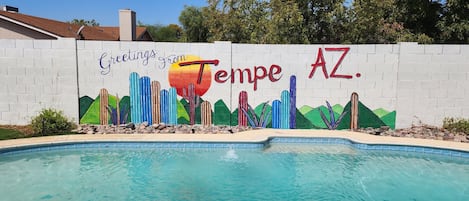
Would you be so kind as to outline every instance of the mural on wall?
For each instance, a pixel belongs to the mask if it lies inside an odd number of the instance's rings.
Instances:
[[[298,106],[296,99],[297,90],[296,86],[297,80],[296,75],[284,76],[279,65],[273,64],[269,67],[259,66],[243,69],[231,68],[230,72],[223,70],[212,71],[212,67],[219,65],[219,60],[204,60],[197,56],[191,55],[183,55],[171,63],[168,72],[169,89],[162,89],[158,80],[153,80],[147,76],[142,76],[135,72],[129,74],[129,94],[120,98],[115,94],[107,94],[107,89],[102,89],[100,94],[95,98],[84,96],[80,98],[80,124],[118,124],[147,122],[153,124],[189,124],[245,126],[287,129],[350,129],[354,121],[360,127],[375,127],[388,126],[395,129],[396,111],[388,111],[382,108],[372,110],[359,101],[357,94],[351,96],[351,100],[344,105],[336,104],[332,105],[328,101],[324,100],[325,105],[314,106],[306,105]],[[278,94],[278,99],[265,101],[258,105],[250,105],[249,100],[250,94],[246,91],[241,91],[237,96],[233,95],[233,99],[238,98],[237,104],[232,112],[222,98],[213,103],[204,100],[204,96],[212,84],[229,82],[248,83],[252,85],[254,93],[257,89],[258,82],[264,79],[276,82],[282,79],[289,79],[289,86]],[[322,71],[325,79],[333,78],[352,79],[352,75],[339,74],[341,63],[350,48],[324,48],[324,51],[335,51],[342,52],[338,62],[334,64],[332,70],[326,68],[326,61],[323,55],[323,50],[319,48],[315,63],[311,65],[311,70],[308,77],[319,76],[318,72]],[[100,59],[100,66],[108,74],[112,64],[116,59],[110,62],[109,67],[104,68]],[[360,78],[361,74],[356,72],[355,77]],[[150,50],[148,57],[143,57],[149,59],[152,55]],[[123,57],[117,61],[124,62]]]

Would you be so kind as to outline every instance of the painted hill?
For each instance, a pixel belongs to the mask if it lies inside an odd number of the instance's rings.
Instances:
[[[314,109],[313,107],[306,105],[303,106],[299,109],[300,113],[304,115],[308,113],[309,112]]]
[[[313,127],[322,128],[327,128],[326,124],[324,122],[321,117],[320,112],[321,111],[323,112],[326,117],[326,118],[330,119],[330,115],[328,110],[327,107],[322,105],[312,110],[305,115],[304,116],[310,121],[313,126]],[[340,115],[340,114],[334,112],[335,119],[337,119]]]
[[[90,107],[94,100],[88,96],[84,96],[80,98],[79,99],[79,119],[81,119],[89,108]]]
[[[229,125],[230,123],[230,119],[231,113],[229,109],[222,99],[221,101],[221,99],[216,102],[215,103],[213,109],[214,109],[213,116],[213,124],[216,125]]]
[[[394,112],[389,112],[389,113],[381,117],[381,120],[392,129],[395,129],[396,112],[397,111],[392,111]]]
[[[80,120],[80,124],[100,124],[99,118],[100,104],[100,96],[98,95],[97,97],[91,104],[86,112]],[[110,95],[108,97],[110,106],[115,108],[117,99],[116,96]]]
[[[335,104],[337,105],[332,106],[333,111],[338,114],[342,114],[342,113],[344,109],[345,108],[341,105],[339,104]]]
[[[390,112],[382,108],[379,108],[372,111],[379,117],[380,118],[381,118],[389,113]]]
[[[358,121],[358,125],[360,128],[364,128],[371,127],[378,128],[386,125],[378,116],[361,102],[359,100],[358,107],[359,117]],[[337,129],[349,129],[350,127],[351,111],[351,102],[348,102],[343,111],[347,111],[347,114],[344,116]]]

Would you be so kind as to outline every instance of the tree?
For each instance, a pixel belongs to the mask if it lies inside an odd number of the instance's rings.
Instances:
[[[287,44],[303,44],[309,42],[305,34],[305,30],[302,25],[303,23],[303,17],[298,7],[298,6],[294,0],[272,0],[269,2],[269,6],[271,13],[270,21],[268,24],[267,41],[268,43]]]
[[[466,0],[447,0],[446,5],[444,8],[442,20],[438,22],[437,27],[441,30],[440,38],[441,42],[448,43],[469,43],[469,5]]]
[[[432,40],[438,37],[440,30],[436,27],[442,13],[443,6],[441,0],[429,0],[425,1],[407,0],[396,0],[397,9],[399,12],[397,20],[403,23],[404,28],[408,29],[411,33],[417,37],[416,40],[418,40],[418,37],[422,37],[427,36]]]
[[[346,40],[347,28],[346,26],[350,24],[349,13],[349,7],[344,6],[344,0],[296,0],[301,13],[304,19],[302,25],[306,30],[307,39],[311,43],[340,43]]]
[[[183,28],[184,32],[183,37],[185,42],[207,42],[208,32],[208,28],[205,26],[204,21],[205,21],[203,13],[202,8],[198,8],[193,6],[185,6],[181,13],[179,17],[179,21],[181,24]]]
[[[175,24],[171,24],[166,26],[160,25],[146,25],[139,22],[139,26],[143,26],[147,28],[147,30],[150,34],[152,37],[154,41],[167,42],[176,42],[180,41],[183,32],[182,28]]]
[[[73,19],[73,20],[66,22],[69,23],[78,25],[91,26],[99,26],[99,23],[94,20],[95,19],[90,20],[78,19]]]
[[[395,0],[355,0],[353,3],[350,30],[351,35],[349,37],[352,43],[394,43],[400,41],[404,38],[412,38],[411,33],[404,27],[402,22],[397,21],[398,11]]]

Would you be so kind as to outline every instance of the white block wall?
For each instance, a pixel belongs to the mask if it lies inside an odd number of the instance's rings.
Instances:
[[[396,108],[397,112],[396,123],[399,127],[407,127],[420,122],[436,125],[441,125],[444,117],[460,117],[469,118],[469,45],[418,45],[415,43],[401,43],[400,47],[401,51],[399,57],[399,65],[397,81],[398,87],[397,92],[397,103]]]
[[[0,124],[7,124],[22,125],[30,123],[31,118],[35,116],[44,108],[52,108],[63,110],[64,114],[76,121],[78,118],[78,94],[77,85],[75,39],[49,40],[6,40],[0,39]]]
[[[397,110],[396,127],[401,128],[420,122],[440,126],[444,117],[469,117],[469,45],[419,45],[415,43],[403,43],[391,45],[271,45],[233,44],[229,42],[201,43],[164,43],[142,42],[84,41],[67,39],[54,41],[48,40],[0,40],[0,73],[1,77],[0,94],[0,124],[27,124],[31,117],[43,108],[52,107],[63,110],[69,116],[78,121],[78,98],[87,95],[94,99],[98,96],[100,88],[107,88],[109,94],[123,96],[129,95],[129,74],[136,71],[141,76],[147,76],[160,82],[163,89],[169,89],[168,74],[172,59],[181,55],[194,55],[206,60],[220,60],[217,66],[211,65],[212,82],[210,88],[202,98],[214,103],[221,98],[233,110],[237,107],[239,91],[248,91],[249,103],[254,106],[266,101],[272,101],[280,98],[281,91],[289,89],[290,76],[295,74],[297,82],[297,108],[304,105],[315,106],[324,105],[326,100],[333,104],[345,105],[349,100],[352,92],[358,92],[361,101],[371,109],[383,108],[389,111]],[[264,66],[268,71],[271,65],[277,65],[282,68],[281,79],[274,83],[265,78],[258,81],[257,91],[253,89],[253,83],[248,83],[246,76],[243,84],[239,82],[239,73],[235,75],[235,83],[231,84],[230,79],[222,84],[214,82],[213,75],[219,70],[224,70],[230,73],[231,69],[250,69],[253,74],[254,66]],[[319,49],[322,51],[329,75],[342,55],[344,51],[327,51],[326,48],[345,48],[350,48],[335,74],[353,75],[353,79],[333,78],[326,79],[319,66],[312,78],[308,77],[312,69],[311,64],[316,62]],[[144,64],[142,59],[133,61],[115,62],[110,69],[101,69],[99,62],[104,52],[108,58],[128,53],[135,52],[155,51],[156,55],[148,60],[148,64]]]

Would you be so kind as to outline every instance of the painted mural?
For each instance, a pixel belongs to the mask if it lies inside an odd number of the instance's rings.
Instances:
[[[259,66],[243,69],[231,68],[230,72],[222,69],[214,72],[212,77],[211,66],[219,65],[219,60],[205,60],[195,55],[180,55],[172,63],[167,71],[168,75],[169,88],[162,89],[159,81],[147,76],[140,75],[136,72],[131,72],[128,79],[129,93],[121,98],[116,94],[108,94],[106,89],[101,89],[99,95],[95,98],[84,96],[80,98],[80,124],[125,124],[131,122],[138,124],[144,122],[155,124],[163,123],[172,125],[181,124],[223,125],[261,127],[284,129],[350,129],[354,121],[359,127],[375,127],[388,126],[395,129],[396,111],[391,111],[381,108],[371,109],[358,100],[358,94],[351,94],[351,100],[344,104],[334,103],[324,100],[324,105],[297,105],[297,77],[293,75],[286,76],[279,65],[273,64],[269,67]],[[275,100],[264,100],[261,104],[251,105],[249,100],[250,94],[246,91],[241,91],[237,94],[233,94],[231,99],[239,99],[231,111],[227,103],[220,99],[214,103],[204,100],[204,96],[213,84],[232,83],[241,83],[246,82],[252,85],[255,93],[259,82],[265,79],[274,82],[284,79],[289,79],[289,86],[280,92]],[[343,52],[331,71],[326,68],[326,62],[321,48],[319,48],[315,63],[311,65],[311,70],[308,77],[318,76],[321,71],[325,78],[353,79],[353,75],[339,74],[342,61],[347,54],[350,48],[324,48],[324,51],[330,51]],[[108,74],[113,63],[130,60],[130,56],[124,56],[103,62],[108,55],[102,55],[100,60],[101,74]],[[134,55],[135,59],[142,59],[147,62],[158,53],[150,51]],[[360,78],[362,74],[356,73],[355,78]]]

